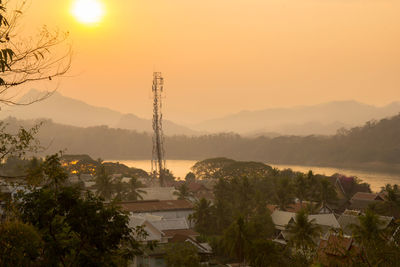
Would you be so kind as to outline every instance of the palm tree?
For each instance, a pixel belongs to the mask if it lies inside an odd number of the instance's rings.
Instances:
[[[363,248],[366,253],[366,261],[372,266],[381,266],[381,265],[385,258],[381,253],[385,251],[386,243],[387,243],[384,236],[384,231],[381,227],[382,223],[377,215],[372,211],[368,209],[364,215],[359,216],[359,224],[355,224],[351,225],[354,238],[356,239]]]
[[[334,202],[337,198],[337,193],[334,186],[332,184],[328,179],[324,178],[320,179],[320,180],[318,184],[318,188],[316,191],[316,199],[320,204],[322,208],[326,208],[328,204]]]
[[[212,203],[204,198],[200,199],[202,200],[196,202],[194,205],[194,212],[195,213],[191,214],[191,219],[194,221],[196,230],[200,232],[198,233],[205,234],[210,233],[213,229],[213,228],[211,224],[214,220],[212,220]]]
[[[302,252],[304,257],[309,258],[310,254],[315,247],[316,243],[315,240],[319,235],[321,230],[319,226],[315,224],[315,219],[309,220],[308,215],[303,209],[296,214],[294,222],[288,225],[287,230],[289,233],[290,238],[289,243],[301,252]]]
[[[301,207],[302,205],[303,200],[304,200],[308,197],[309,193],[309,188],[306,177],[301,173],[302,174],[298,174],[295,180],[295,195],[299,200]]]
[[[143,198],[144,197],[140,194],[146,194],[146,191],[138,189],[141,188],[145,187],[144,186],[136,177],[132,177],[127,186],[127,191],[125,199],[133,201],[140,199],[141,201]]]
[[[292,186],[288,178],[286,177],[282,177],[284,178],[277,178],[279,179],[277,183],[276,184],[274,200],[275,200],[276,204],[278,204],[279,208],[283,210],[287,210],[286,209],[289,204],[295,203],[294,202],[292,191]]]
[[[229,255],[234,257],[238,259],[241,263],[245,263],[245,256],[246,246],[248,246],[246,235],[246,226],[245,221],[243,217],[240,217],[230,225],[224,232],[222,239],[222,245],[225,250]]]
[[[179,200],[189,199],[192,195],[192,194],[189,190],[189,189],[186,184],[187,183],[184,183],[178,187],[178,191],[174,192],[173,194],[177,196]]]
[[[353,234],[357,241],[363,244],[367,244],[382,239],[382,233],[383,233],[380,227],[382,223],[377,215],[372,211],[368,209],[364,215],[359,216],[359,224],[360,225],[356,224],[351,225]]]
[[[113,194],[113,185],[111,176],[106,172],[105,168],[102,164],[98,170],[97,175],[95,181],[95,186],[97,190],[97,195],[102,197],[106,200],[110,200]]]
[[[384,189],[383,189],[386,194],[385,195],[385,199],[384,206],[386,206],[387,207],[389,211],[391,216],[399,217],[400,213],[400,190],[397,184],[392,186],[391,184],[387,184]]]

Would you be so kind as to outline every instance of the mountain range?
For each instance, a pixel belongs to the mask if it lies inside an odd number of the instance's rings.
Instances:
[[[79,100],[64,96],[58,92],[54,92],[51,96],[41,101],[25,106],[15,106],[4,109],[0,113],[0,118],[3,119],[10,116],[20,119],[50,119],[54,122],[73,126],[86,127],[104,125],[114,128],[119,128],[133,130],[140,132],[152,132],[152,124],[151,120],[141,118],[133,114],[125,114],[108,108],[93,106]],[[165,135],[196,135],[200,133],[183,126],[175,123],[168,120],[164,120],[163,124]],[[46,92],[44,92],[32,89],[17,101],[21,103],[28,103],[43,96]]]
[[[274,136],[279,135],[310,135],[314,134],[321,135],[330,135],[334,134],[341,128],[349,128],[361,125],[368,121],[375,120],[379,120],[386,117],[394,116],[400,112],[400,102],[394,102],[386,106],[380,107],[369,105],[354,101],[337,101],[309,106],[301,106],[289,108],[275,108],[253,111],[244,111],[221,118],[206,121],[196,125],[192,125],[191,128],[200,131],[206,131],[212,128],[214,132],[233,132],[248,136],[270,135]]]
[[[349,128],[362,125],[366,122],[396,115],[400,112],[400,102],[394,102],[386,106],[378,107],[354,101],[336,101],[317,105],[290,107],[292,108],[270,108],[262,110],[248,111],[243,111],[220,118],[209,120],[196,124],[181,125],[168,120],[164,120],[164,131],[166,135],[198,135],[209,133],[233,132],[245,136],[268,136],[272,137],[282,135],[332,135],[342,128]],[[105,125],[112,128],[119,128],[151,133],[152,129],[152,124],[150,119],[141,118],[133,114],[126,114],[107,108],[93,106],[79,100],[64,96],[57,92],[42,101],[26,106],[18,106],[8,107],[0,112],[1,119],[11,116],[20,119],[37,119],[41,118],[50,119],[57,123],[82,127]],[[19,99],[20,103],[32,101],[45,93],[33,89]]]

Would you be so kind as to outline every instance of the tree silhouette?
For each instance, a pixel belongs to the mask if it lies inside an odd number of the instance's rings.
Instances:
[[[316,245],[316,239],[319,235],[320,231],[320,227],[315,224],[315,219],[309,220],[308,215],[304,210],[300,210],[296,215],[293,223],[289,224],[287,230],[290,233],[289,242],[291,245],[302,253],[304,257],[309,258]]]

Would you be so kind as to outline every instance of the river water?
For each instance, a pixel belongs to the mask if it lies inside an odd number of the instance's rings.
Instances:
[[[374,172],[358,170],[348,169],[343,169],[326,167],[308,166],[286,165],[282,165],[270,164],[266,163],[271,166],[281,170],[290,168],[294,171],[307,172],[311,170],[316,174],[323,174],[329,176],[338,173],[348,176],[355,176],[359,178],[363,181],[370,184],[372,191],[379,191],[381,187],[388,183],[393,184],[400,184],[400,175]],[[190,170],[190,168],[197,162],[190,160],[167,160],[167,168],[177,177],[183,179]],[[148,172],[152,171],[151,170],[151,160],[120,160],[119,162],[128,166],[142,169]],[[118,162],[115,159],[111,161]]]

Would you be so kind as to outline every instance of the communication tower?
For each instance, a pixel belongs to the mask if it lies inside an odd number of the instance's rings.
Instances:
[[[153,175],[159,178],[160,186],[165,186],[164,175],[166,163],[165,162],[164,137],[162,126],[162,106],[163,88],[164,80],[160,72],[154,72],[153,75],[152,94],[153,92],[153,125],[152,123],[153,131],[153,142],[152,159],[151,166]]]

